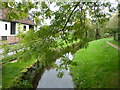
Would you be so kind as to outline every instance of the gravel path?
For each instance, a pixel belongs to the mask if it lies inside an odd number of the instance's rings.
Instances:
[[[120,50],[120,48],[117,46],[107,41],[105,42],[107,43],[113,47],[119,50]]]

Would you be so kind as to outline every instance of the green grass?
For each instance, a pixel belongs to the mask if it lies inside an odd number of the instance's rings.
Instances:
[[[19,54],[20,53],[16,54],[15,54],[7,56],[3,58],[0,58],[1,62],[0,60],[0,64],[3,63],[9,62],[11,60],[17,58],[17,57]],[[2,56],[1,54],[0,57]],[[2,59],[2,60],[1,61],[1,59]]]
[[[109,42],[115,45],[120,47],[120,43],[116,42],[118,41],[113,40],[113,38],[112,38],[108,40]]]
[[[0,73],[0,90],[2,86],[2,68],[1,70],[2,65],[0,65],[0,70],[1,68]],[[0,55],[0,61],[2,59],[2,55]],[[0,62],[0,64],[1,64],[1,63]]]
[[[2,86],[2,70],[0,70],[0,90]]]
[[[114,88],[118,87],[118,50],[113,47],[109,45],[104,41],[109,40],[111,39],[109,38],[105,38],[107,39],[102,39],[89,42],[89,45],[87,49],[82,49],[78,50],[75,54],[75,58],[74,56],[73,61],[77,63],[77,66],[70,66],[71,68],[70,72],[72,77],[73,77],[73,82],[74,80],[75,87],[80,88]]]
[[[32,59],[25,62],[26,61],[20,61],[12,63],[9,62],[3,65],[2,68],[2,87],[5,88],[10,87],[13,83],[14,77],[19,76],[20,75],[20,71],[26,68],[27,67],[31,66],[35,61],[36,63],[36,60],[34,59]]]

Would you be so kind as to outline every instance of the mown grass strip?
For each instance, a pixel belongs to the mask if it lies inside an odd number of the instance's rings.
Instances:
[[[117,88],[118,86],[118,50],[111,46],[105,42],[111,38],[107,38],[105,39],[101,39],[96,41],[96,40],[89,43],[89,45],[87,49],[81,49],[76,52],[73,61],[77,63],[77,66],[72,66],[71,64],[71,75],[72,75],[75,86],[75,87],[80,88]]]

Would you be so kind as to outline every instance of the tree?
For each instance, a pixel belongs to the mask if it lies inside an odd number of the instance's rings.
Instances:
[[[107,24],[107,28],[110,29],[109,32],[111,31],[113,33],[114,39],[115,40],[119,40],[117,39],[118,27],[118,21],[119,23],[118,15],[118,11],[115,13],[114,13],[110,19]]]
[[[34,9],[32,8],[36,9],[40,7],[40,9],[35,12],[32,12],[32,14],[36,23],[40,23],[44,21],[44,19],[51,19],[51,25],[47,26],[42,26],[37,30],[31,30],[29,31],[25,34],[20,35],[21,39],[22,37],[21,43],[23,46],[24,47],[22,51],[18,53],[22,53],[18,56],[20,57],[24,60],[30,58],[35,58],[38,60],[42,60],[42,61],[45,65],[57,58],[60,57],[69,52],[74,52],[79,49],[82,48],[87,47],[89,40],[89,39],[92,36],[91,31],[94,33],[95,32],[96,39],[98,39],[99,27],[98,29],[99,24],[104,22],[105,21],[107,17],[106,18],[107,13],[102,11],[103,8],[107,7],[111,7],[111,4],[108,2],[102,3],[104,2],[99,1],[95,2],[56,2],[56,6],[60,9],[56,11],[52,11],[50,8],[49,4],[53,3],[51,1],[48,5],[48,2],[34,2],[36,3],[28,2],[19,3],[9,2],[2,2],[3,7],[10,9],[15,9],[17,12],[18,10],[21,12],[17,13],[16,12],[8,14],[8,19],[16,19],[23,18],[21,17],[20,16],[22,11],[23,16],[26,16],[29,10]],[[90,18],[88,19],[87,15],[88,16],[89,14]],[[96,27],[96,28],[94,27],[95,25]],[[27,8],[26,6],[27,4]]]

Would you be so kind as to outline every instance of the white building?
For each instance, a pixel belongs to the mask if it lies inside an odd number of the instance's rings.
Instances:
[[[31,19],[29,17],[24,19],[18,20],[7,21],[6,18],[6,12],[10,12],[8,10],[4,8],[5,9],[1,9],[0,14],[0,40],[2,41],[6,41],[8,43],[14,43],[19,42],[19,38],[15,36],[19,33],[17,32],[24,29],[24,31],[28,31],[30,28],[34,28],[35,24],[32,20],[31,22]]]

